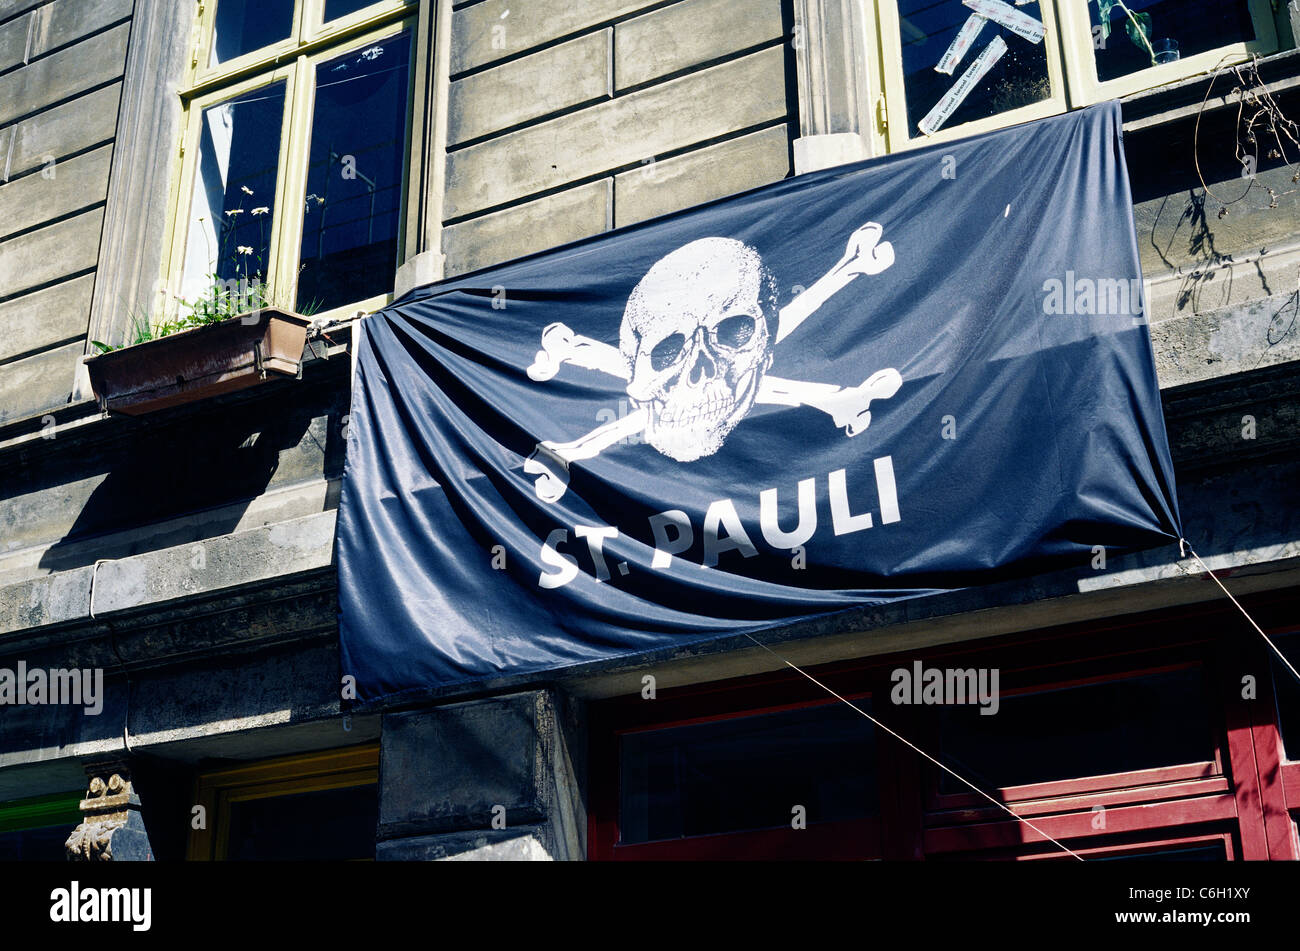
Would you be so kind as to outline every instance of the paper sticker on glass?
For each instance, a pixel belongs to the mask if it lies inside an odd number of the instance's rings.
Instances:
[[[899,0],[898,7],[909,135],[915,137],[1006,112],[1050,98],[1052,92],[1048,75],[1042,15],[1037,2],[1015,5],[997,0]]]

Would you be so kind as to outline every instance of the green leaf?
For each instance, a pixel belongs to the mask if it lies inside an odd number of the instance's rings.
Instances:
[[[1110,36],[1110,26],[1111,12],[1115,5],[1115,0],[1098,0],[1099,18],[1102,39],[1105,40]]]
[[[1126,31],[1132,43],[1140,49],[1146,50],[1151,37],[1151,17],[1149,13],[1143,12],[1137,12],[1130,15],[1126,22]]]
[[[105,353],[110,352],[116,348],[100,341],[93,340],[90,341],[91,345],[99,349],[100,353]]]

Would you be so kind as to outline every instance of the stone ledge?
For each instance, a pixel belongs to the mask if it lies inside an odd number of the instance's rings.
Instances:
[[[793,140],[795,174],[803,174],[863,160],[871,157],[869,141],[858,133],[847,132],[804,136]]]
[[[1207,73],[1132,94],[1121,99],[1124,131],[1131,132],[1195,116],[1203,107],[1208,111],[1232,105],[1227,98],[1234,85],[1234,81],[1221,74],[1214,83],[1214,90],[1220,94],[1206,101],[1213,74]],[[1300,50],[1291,49],[1258,59],[1260,79],[1275,93],[1300,85]]]
[[[93,621],[130,611],[136,613],[207,595],[239,592],[263,582],[277,582],[332,568],[335,514],[333,510],[200,542],[185,544],[99,564],[98,571],[92,566],[52,574],[0,588],[0,636],[43,627]]]
[[[376,859],[382,861],[548,861],[553,859],[544,844],[546,829],[541,823],[500,830],[484,830],[420,836],[382,841],[376,845]]]

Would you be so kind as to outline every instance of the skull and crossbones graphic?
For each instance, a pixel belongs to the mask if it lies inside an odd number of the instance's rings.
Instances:
[[[544,502],[556,502],[567,489],[570,464],[594,457],[618,443],[638,435],[665,456],[684,463],[714,454],[755,404],[813,407],[825,413],[852,438],[870,425],[870,402],[893,397],[903,382],[896,368],[883,368],[855,387],[783,379],[769,374],[775,347],[856,276],[880,274],[894,263],[894,253],[879,224],[870,221],[852,233],[843,256],[830,271],[778,311],[776,281],[755,249],[738,240],[716,236],[695,240],[664,256],[647,271],[628,298],[616,346],[579,335],[562,323],[549,324],[541,334],[541,347],[527,373],[534,382],[549,381],[565,363],[608,374],[625,382],[633,411],[571,442],[540,441],[525,461],[524,472],[536,476],[535,493]]]

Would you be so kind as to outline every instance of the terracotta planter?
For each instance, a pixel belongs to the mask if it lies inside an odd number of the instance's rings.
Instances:
[[[267,309],[88,358],[85,362],[95,395],[105,411],[135,416],[254,386],[270,378],[284,376],[295,377],[301,374],[301,359],[310,319],[296,314]]]

